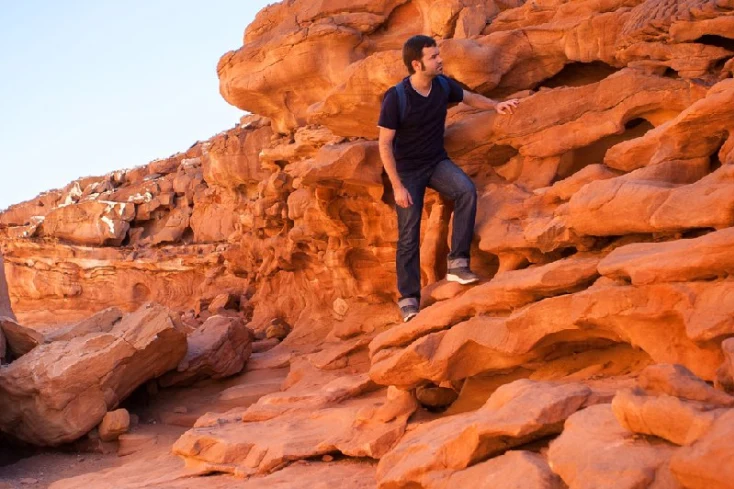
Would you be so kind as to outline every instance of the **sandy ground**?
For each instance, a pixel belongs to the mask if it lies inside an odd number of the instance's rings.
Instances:
[[[123,456],[117,454],[118,443],[106,444],[103,448],[107,453],[95,453],[100,449],[98,444],[93,451],[67,448],[63,450],[38,450],[36,454],[21,459],[10,465],[0,466],[0,489],[35,489],[46,488],[57,481],[125,466],[137,466],[157,457],[165,458],[167,464],[183,467],[183,462],[170,454],[170,448],[179,436],[200,416],[207,412],[224,412],[234,407],[247,406],[257,401],[262,395],[279,390],[280,385],[287,374],[287,368],[250,371],[225,381],[207,381],[188,388],[161,390],[152,397],[138,396],[126,406],[131,413],[139,417],[140,423],[131,429],[131,433],[155,440],[139,452]],[[17,448],[5,446],[0,448],[11,459]],[[224,389],[230,389],[226,401],[219,398]],[[94,489],[88,486],[83,489]]]

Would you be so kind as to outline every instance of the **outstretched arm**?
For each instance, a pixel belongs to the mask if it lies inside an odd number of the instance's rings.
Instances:
[[[519,103],[519,99],[513,99],[501,102],[498,102],[478,94],[464,90],[463,95],[463,103],[475,108],[485,110],[494,110],[500,114],[512,114]]]
[[[412,199],[407,190],[402,183],[397,172],[393,149],[393,142],[396,132],[395,130],[382,127],[379,127],[379,150],[382,162],[393,188],[396,203],[398,206],[406,208],[413,204]]]

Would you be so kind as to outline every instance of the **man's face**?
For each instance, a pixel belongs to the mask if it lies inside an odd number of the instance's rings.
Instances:
[[[416,68],[416,72],[421,72],[425,75],[430,76],[437,76],[443,73],[443,62],[439,52],[439,47],[425,47],[421,50],[423,55],[420,64],[417,68],[414,62],[414,68]]]

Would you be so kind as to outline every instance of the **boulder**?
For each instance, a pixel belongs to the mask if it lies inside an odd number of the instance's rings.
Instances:
[[[435,485],[446,489],[465,487],[489,487],[497,489],[561,489],[565,487],[560,477],[553,472],[544,458],[540,454],[519,450],[511,450],[502,455],[474,465],[464,470],[458,471],[450,475],[445,485]]]
[[[7,344],[8,352],[12,354],[15,358],[19,357],[27,353],[40,344],[44,343],[44,336],[40,333],[31,328],[18,324],[18,322],[8,317],[0,317],[0,329],[3,333]]]
[[[734,407],[734,396],[728,394],[712,387],[706,382],[695,375],[688,369],[681,365],[657,364],[645,368],[638,377],[638,386],[646,392],[678,397],[684,400],[692,401],[713,407]]]
[[[689,445],[697,440],[710,430],[715,421],[726,411],[700,402],[688,401],[670,395],[647,395],[643,392],[626,389],[618,392],[612,403],[612,408],[621,426],[632,432],[659,437],[677,445]]]
[[[230,309],[237,310],[237,303],[238,299],[235,295],[227,293],[222,294],[218,294],[212,301],[209,305],[208,309],[212,314],[216,314],[220,313],[223,309]]]
[[[240,318],[213,316],[208,319],[197,329],[188,336],[187,341],[188,346],[186,354],[177,367],[175,372],[169,372],[158,381],[162,386],[181,385],[186,385],[205,378],[222,379],[236,374],[242,371],[252,352],[252,340],[250,331]]]
[[[66,341],[92,333],[104,333],[109,332],[118,321],[123,317],[124,313],[117,307],[111,307],[98,312],[92,316],[68,327],[60,328],[47,334],[45,339],[47,342],[54,341]]]
[[[551,442],[548,452],[548,460],[554,472],[559,475],[567,486],[576,489],[632,489],[660,487],[679,488],[670,470],[670,460],[677,447],[659,439],[642,437],[620,426],[609,404],[591,406],[569,417],[560,436]]]
[[[149,304],[128,315],[108,333],[92,334],[67,341],[59,341],[41,345],[0,371],[0,429],[9,435],[29,443],[41,446],[57,446],[77,439],[98,425],[108,411],[113,409],[135,389],[147,381],[175,368],[186,353],[186,337],[177,327],[178,318],[163,306]]]
[[[683,487],[694,489],[731,489],[734,478],[734,470],[731,464],[722,462],[731,460],[734,455],[734,446],[731,441],[734,434],[734,410],[730,409],[713,424],[708,432],[692,445],[682,448],[673,455],[671,462],[670,469]]]
[[[99,434],[101,441],[108,442],[118,439],[120,435],[127,433],[130,427],[130,415],[126,409],[118,409],[106,413],[103,418],[99,426]]]
[[[41,226],[41,236],[56,238],[78,244],[102,246],[106,245],[119,246],[125,238],[130,227],[129,223],[135,216],[135,205],[131,203],[123,203],[104,201],[87,201],[56,208],[47,214]]]

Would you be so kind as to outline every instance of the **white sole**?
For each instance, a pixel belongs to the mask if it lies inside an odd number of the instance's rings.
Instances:
[[[404,323],[408,322],[409,321],[415,317],[417,316],[417,312],[416,314],[409,315],[403,318]]]
[[[479,279],[463,279],[456,275],[452,274],[447,274],[446,276],[446,280],[450,282],[455,282],[464,285],[475,283],[479,282]]]

